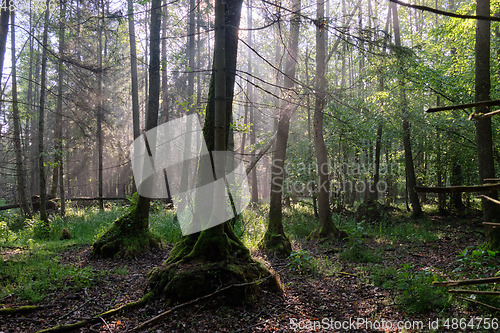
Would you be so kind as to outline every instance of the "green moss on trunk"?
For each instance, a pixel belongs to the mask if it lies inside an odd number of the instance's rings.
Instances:
[[[259,247],[263,248],[267,252],[274,256],[282,258],[288,257],[292,251],[291,244],[287,237],[283,234],[277,233],[272,233],[267,231],[264,237],[261,241]]]
[[[92,256],[111,257],[121,256],[126,257],[135,257],[146,251],[157,249],[161,246],[161,241],[149,231],[148,222],[148,214],[139,202],[131,208],[131,210],[116,220],[107,232],[94,242],[92,252]],[[145,208],[149,211],[149,203]]]
[[[308,239],[326,239],[341,240],[341,241],[346,239],[349,237],[347,233],[346,232],[335,227],[334,228],[330,228],[323,226],[322,226],[312,232],[308,237]]]
[[[229,304],[254,302],[262,289],[278,292],[281,288],[278,278],[261,263],[253,259],[248,250],[234,234],[231,226],[227,222],[224,226],[212,228],[195,235],[184,237],[172,250],[169,257],[162,267],[154,269],[150,274],[148,282],[148,287],[156,296],[165,298],[169,305],[180,303],[200,297],[213,292],[226,286],[252,282],[256,284],[230,288],[224,291],[222,300]]]

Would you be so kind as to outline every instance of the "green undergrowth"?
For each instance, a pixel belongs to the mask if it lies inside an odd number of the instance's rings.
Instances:
[[[338,273],[342,270],[342,264],[337,261],[333,261],[332,259],[325,255],[314,256],[308,250],[300,249],[302,250],[293,251],[287,259],[287,266],[289,270],[300,275],[315,275],[332,276]]]
[[[48,241],[53,241],[60,240],[63,229],[67,229],[71,236],[71,241],[77,244],[91,244],[108,230],[114,221],[125,213],[127,206],[114,205],[112,207],[101,212],[97,207],[81,208],[68,208],[66,216],[63,218],[57,215],[50,215],[49,220],[50,229],[46,230],[38,216],[28,220],[21,219],[17,214],[10,212],[3,212],[0,215],[0,245],[15,246],[24,246],[31,242],[42,243]],[[166,243],[174,243],[181,237],[181,233],[174,210],[168,210],[154,209],[154,205],[150,217],[150,230],[155,236],[159,237]]]
[[[51,294],[56,293],[62,290],[72,290],[77,291],[91,286],[99,281],[103,273],[88,267],[83,268],[60,264],[57,253],[68,246],[60,241],[51,241],[40,245],[33,242],[21,251],[14,252],[2,260],[0,260],[0,282],[2,286],[0,289],[0,299],[11,294],[30,302],[38,302],[43,300]]]
[[[452,296],[448,294],[445,288],[437,287],[431,285],[432,282],[445,280],[433,269],[420,269],[412,264],[404,264],[400,267],[377,265],[367,266],[366,269],[369,275],[369,279],[375,286],[390,290],[394,293],[394,302],[401,310],[411,313],[441,312],[446,310],[452,303]]]

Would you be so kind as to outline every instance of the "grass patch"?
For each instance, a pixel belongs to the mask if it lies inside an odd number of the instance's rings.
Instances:
[[[312,233],[318,226],[318,220],[315,218],[313,208],[309,206],[298,204],[292,204],[291,206],[284,209],[284,231],[290,238],[295,240],[300,239],[304,239]]]
[[[430,242],[439,240],[438,233],[434,231],[435,227],[429,219],[424,218],[417,220],[392,218],[383,220],[379,222],[370,223],[363,221],[360,222],[352,217],[346,217],[335,213],[333,217],[336,226],[345,231],[350,235],[358,238],[371,237],[375,237],[382,242],[394,243],[395,242],[401,243],[412,242]]]
[[[364,240],[360,239],[350,238],[345,249],[339,253],[339,259],[356,263],[377,263],[382,261],[382,258],[378,251],[376,252],[364,246]]]
[[[181,238],[182,234],[177,218],[175,210],[162,210],[160,209],[151,214],[150,213],[149,224],[151,232],[156,236],[160,237],[164,242],[172,244],[179,240]]]
[[[395,293],[395,303],[400,309],[410,313],[426,313],[432,311],[440,312],[445,310],[451,305],[452,299],[452,295],[448,294],[445,288],[431,286],[432,282],[442,280],[439,275],[429,269],[419,270],[412,264],[403,264],[399,269],[391,266],[376,265],[371,267],[366,267],[370,275],[369,278],[375,286],[390,289]]]
[[[0,260],[0,279],[2,286],[0,290],[0,298],[13,294],[21,298],[31,302],[38,302],[43,300],[51,293],[69,289],[77,291],[90,286],[97,282],[102,274],[89,267],[79,268],[60,264],[54,249],[61,249],[61,244],[49,243],[49,246],[41,246],[33,244],[28,252],[19,253],[12,256],[5,260]]]

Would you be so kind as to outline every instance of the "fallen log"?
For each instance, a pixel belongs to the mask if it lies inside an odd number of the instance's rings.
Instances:
[[[459,294],[464,294],[489,295],[500,296],[500,291],[488,291],[474,290],[456,289],[451,289],[447,292]]]
[[[475,120],[479,119],[490,118],[495,115],[500,114],[500,110],[495,110],[497,111],[494,111],[486,113],[478,113],[480,114],[475,113],[471,113],[469,116],[468,120]]]
[[[480,101],[480,102],[464,104],[452,106],[446,106],[442,107],[430,108],[425,111],[428,113],[444,111],[452,110],[463,109],[478,107],[485,107],[496,106],[500,105],[500,100],[492,100],[488,101]]]
[[[432,187],[416,186],[415,189],[416,192],[427,193],[448,193],[471,192],[489,192],[500,189],[500,184],[487,184],[483,185],[479,185],[461,186],[437,187]]]
[[[452,281],[438,282],[433,282],[432,285],[441,287],[458,286],[469,285],[486,284],[498,282],[500,282],[500,277],[492,277],[488,278],[473,279],[465,280]]]
[[[482,222],[483,225],[489,226],[494,228],[496,227],[500,227],[500,223],[486,222]]]
[[[480,305],[484,306],[488,308],[492,309],[496,311],[500,311],[500,308],[492,306],[488,304],[475,300],[468,298],[460,297],[456,297],[462,300],[466,301]]]
[[[487,196],[483,195],[479,195],[479,196],[476,197],[479,198],[480,198],[488,200],[496,204],[500,205],[500,201],[497,200]]]

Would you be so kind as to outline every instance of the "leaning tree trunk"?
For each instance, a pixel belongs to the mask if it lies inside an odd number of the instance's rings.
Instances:
[[[411,147],[410,127],[410,123],[408,119],[409,115],[407,108],[405,88],[404,85],[404,80],[402,77],[399,81],[401,97],[403,105],[402,125],[403,129],[403,142],[405,154],[405,164],[407,176],[407,190],[413,211],[412,214],[413,217],[419,217],[423,214],[417,192],[415,191],[416,181],[415,171]],[[396,47],[401,47],[399,23],[396,3],[389,3],[392,8],[394,24],[394,29],[395,43]]]
[[[317,197],[318,203],[319,225],[317,229],[313,232],[312,236],[320,238],[342,238],[347,236],[345,233],[340,231],[334,224],[332,218],[329,199],[330,191],[328,156],[323,133],[323,113],[326,101],[326,95],[327,83],[325,75],[326,70],[326,43],[325,38],[326,30],[323,25],[325,24],[324,9],[324,0],[317,0],[316,42],[316,95],[314,117],[314,142],[317,162],[318,180],[318,192]]]
[[[291,245],[283,229],[282,200],[285,174],[284,169],[289,130],[293,104],[289,96],[283,103],[280,112],[277,128],[277,136],[272,160],[271,173],[271,185],[269,218],[266,233],[261,243],[265,249],[275,255],[285,257],[289,255],[291,251]],[[292,15],[290,27],[290,36],[285,66],[284,91],[289,91],[293,88],[294,84],[298,52],[298,45],[300,26],[300,0],[293,0],[292,5]]]
[[[234,233],[231,224],[226,222],[198,233],[183,237],[172,250],[164,266],[152,272],[148,283],[149,287],[156,295],[165,297],[170,304],[194,299],[230,284],[249,283],[245,286],[234,287],[227,290],[227,302],[253,301],[259,287],[267,287],[273,290],[280,290],[279,284],[276,279],[263,265],[252,258],[248,250]],[[242,0],[223,1],[215,0],[215,45],[212,77],[210,84],[205,124],[203,130],[208,151],[226,151],[231,143],[230,123],[232,111],[232,103],[236,66],[238,31],[242,4]],[[262,284],[251,284],[262,279]],[[223,162],[218,164],[224,166]]]
[[[475,102],[486,101],[490,99],[490,91],[491,87],[490,78],[490,21],[486,20],[477,20],[476,25],[475,61],[476,65],[475,76]],[[476,119],[476,137],[478,156],[480,181],[483,185],[486,178],[495,178],[491,118]],[[495,222],[499,219],[500,209],[495,203],[482,199],[483,220],[487,222]],[[500,228],[496,228],[490,227],[487,234],[487,240],[488,246],[492,249],[500,249]],[[490,0],[477,0],[476,11],[477,15],[490,16]],[[477,107],[475,113],[487,113],[488,109],[485,107]],[[497,191],[487,194],[492,198],[497,199]]]
[[[149,215],[150,199],[139,195],[136,203],[132,206],[130,211],[115,221],[111,229],[94,243],[92,254],[98,256],[110,257],[119,255],[124,256],[135,256],[140,253],[147,250],[157,248],[159,244],[159,240],[149,231]],[[148,100],[148,104],[146,116],[146,131],[155,128],[158,122],[159,101],[160,93],[160,41],[161,19],[161,0],[154,0],[151,7],[150,44],[149,89]],[[132,66],[132,75],[134,75],[134,69]],[[134,127],[134,136],[137,134]]]
[[[11,34],[11,40],[12,70],[12,99],[13,121],[14,147],[15,151],[16,167],[17,189],[19,201],[23,213],[26,217],[31,218],[31,214],[26,196],[26,188],[25,184],[26,176],[23,164],[23,156],[20,133],[21,132],[18,102],[17,89],[16,57],[15,46],[15,11],[11,11],[11,19],[12,25]]]

